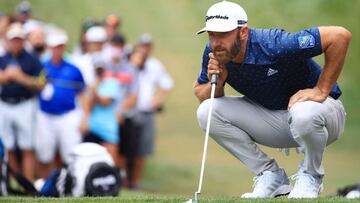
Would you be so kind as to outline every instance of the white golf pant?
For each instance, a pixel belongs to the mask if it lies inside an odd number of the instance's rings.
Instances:
[[[210,135],[214,140],[247,166],[253,173],[258,174],[267,170],[274,171],[279,168],[275,160],[269,157],[259,149],[256,143],[274,148],[287,148],[302,147],[304,154],[304,159],[300,165],[301,169],[311,174],[315,175],[324,176],[324,171],[322,165],[322,160],[324,149],[326,146],[337,140],[344,130],[345,120],[345,113],[344,108],[340,100],[335,100],[329,96],[323,103],[308,101],[295,103],[290,111],[284,110],[269,110],[245,97],[222,97],[213,99],[213,109],[210,130]],[[200,104],[197,113],[197,117],[201,128],[205,131],[210,100],[206,100]]]

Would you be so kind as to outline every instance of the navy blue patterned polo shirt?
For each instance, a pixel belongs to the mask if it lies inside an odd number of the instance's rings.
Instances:
[[[312,88],[317,84],[322,68],[311,58],[322,53],[319,29],[315,27],[294,33],[289,33],[280,29],[249,29],[249,35],[244,59],[242,64],[231,62],[227,63],[228,76],[225,82],[237,91],[265,107],[272,110],[286,110],[291,96],[301,89]],[[204,51],[201,71],[197,81],[200,85],[208,82],[207,71],[207,67],[209,59],[208,55],[211,51],[211,46],[207,44]],[[341,91],[338,84],[334,84],[330,96],[336,99],[340,97]]]

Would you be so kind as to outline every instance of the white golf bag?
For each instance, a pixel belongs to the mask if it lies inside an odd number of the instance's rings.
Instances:
[[[120,178],[119,171],[114,166],[114,162],[111,156],[103,146],[93,143],[81,143],[74,148],[71,161],[67,167],[53,173],[48,178],[40,191],[40,195],[47,196],[53,196],[57,197],[70,196],[78,197],[83,196],[114,196],[118,195],[120,188]]]

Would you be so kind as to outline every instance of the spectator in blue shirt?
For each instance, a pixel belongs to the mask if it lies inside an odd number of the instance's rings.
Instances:
[[[254,191],[243,195],[244,198],[260,198],[273,197],[290,193],[288,198],[317,198],[323,187],[322,181],[324,174],[322,163],[324,148],[335,141],[343,133],[345,122],[345,113],[343,105],[339,99],[341,92],[336,82],[343,67],[346,54],[351,37],[351,33],[343,27],[315,27],[294,33],[290,33],[279,29],[252,29],[247,26],[247,16],[242,7],[232,2],[224,1],[210,7],[206,16],[206,26],[197,33],[207,32],[209,37],[209,43],[205,48],[202,64],[201,72],[194,86],[194,92],[201,103],[197,111],[197,115],[201,128],[206,129],[211,86],[209,80],[212,74],[218,74],[218,79],[215,93],[213,117],[211,121],[210,134],[212,138],[242,162],[256,175]],[[256,143],[275,148],[293,148],[298,147],[304,154],[298,173],[294,176],[295,184],[292,189],[285,171],[278,166],[275,160],[269,157],[259,149]],[[244,96],[225,97],[224,87],[226,83]],[[325,57],[325,64],[322,69],[312,58],[323,53]]]
[[[53,166],[55,156],[58,149],[60,154],[62,163],[70,163],[72,148],[81,142],[82,136],[80,131],[81,115],[80,109],[77,104],[78,98],[81,103],[81,107],[85,107],[87,102],[83,93],[85,88],[83,76],[78,68],[64,59],[65,46],[68,38],[65,32],[58,30],[48,35],[47,44],[50,48],[51,52],[51,58],[43,64],[46,72],[46,84],[39,96],[40,104],[40,109],[38,113],[36,148],[36,153],[40,163],[39,174],[42,177],[47,177]]]
[[[91,100],[92,107],[89,116],[88,125],[89,127],[88,132],[84,138],[84,142],[94,142],[102,145],[108,150],[117,166],[119,167],[123,167],[123,162],[119,158],[118,154],[119,132],[119,128],[116,113],[118,101],[121,99],[121,84],[114,78],[109,78],[105,77],[105,72],[104,63],[96,63],[96,82],[94,87],[92,87]]]
[[[22,156],[21,166],[23,175],[30,180],[34,180],[34,157],[33,153],[34,145],[34,132],[35,121],[36,99],[35,94],[42,88],[43,84],[38,78],[42,69],[42,66],[39,60],[25,51],[24,46],[25,32],[21,24],[14,22],[9,28],[6,34],[7,49],[5,55],[0,58],[0,130],[0,134],[3,139],[5,147],[9,150],[9,166],[19,173],[20,171],[14,151],[17,146],[20,149]]]

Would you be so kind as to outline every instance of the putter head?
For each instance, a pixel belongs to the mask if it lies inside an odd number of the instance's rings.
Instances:
[[[183,203],[199,203],[194,199],[190,199],[187,201]]]

